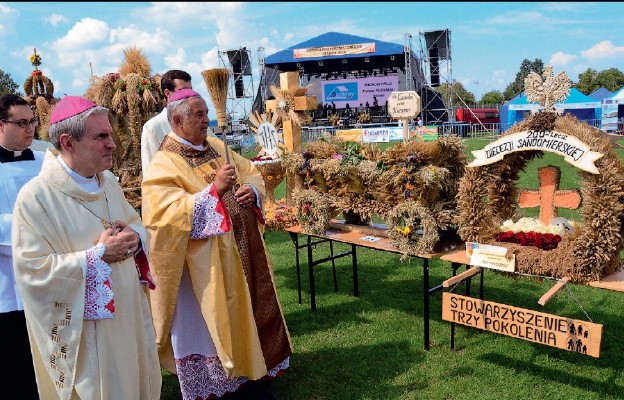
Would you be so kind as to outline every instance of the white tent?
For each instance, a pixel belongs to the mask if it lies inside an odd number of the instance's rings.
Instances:
[[[610,96],[602,100],[602,118],[601,129],[608,131],[619,131],[618,121],[624,116],[624,86]]]
[[[624,104],[624,87],[623,87],[616,91],[610,96],[602,100],[606,104],[614,104],[612,103],[619,104]]]

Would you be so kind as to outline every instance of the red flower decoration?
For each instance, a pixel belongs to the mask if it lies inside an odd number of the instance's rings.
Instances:
[[[551,250],[557,248],[558,244],[561,240],[561,236],[549,233],[540,233],[532,231],[528,232],[519,232],[515,233],[511,231],[504,231],[506,232],[501,232],[496,235],[496,241],[501,242],[506,242],[519,244],[523,246],[532,246],[544,250]]]
[[[32,72],[31,75],[32,76],[38,75],[42,75],[42,71],[40,70],[36,70]]]

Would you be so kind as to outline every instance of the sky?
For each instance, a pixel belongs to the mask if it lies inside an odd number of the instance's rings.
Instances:
[[[35,48],[42,59],[41,71],[54,83],[55,97],[84,94],[89,85],[91,75],[100,76],[119,70],[125,49],[137,46],[150,62],[153,75],[172,69],[181,69],[191,73],[194,89],[209,97],[200,71],[225,67],[225,50],[251,49],[252,73],[246,89],[257,91],[259,83],[259,60],[327,32],[340,32],[405,45],[406,35],[411,35],[412,48],[417,54],[424,49],[424,32],[447,29],[450,33],[450,59],[441,65],[444,76],[461,83],[478,98],[490,90],[502,91],[515,77],[523,60],[541,59],[545,65],[551,65],[555,74],[565,71],[574,83],[588,67],[600,71],[615,67],[624,72],[624,2],[270,2],[247,3],[239,2],[200,3],[196,2],[0,2],[0,69],[9,74],[23,92],[23,83],[33,70],[29,58]]]

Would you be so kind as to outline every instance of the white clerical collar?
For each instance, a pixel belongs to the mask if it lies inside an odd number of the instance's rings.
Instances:
[[[11,150],[0,144],[0,148],[1,147],[6,150],[10,152],[13,152],[14,156],[15,157],[20,157],[23,151],[19,151]]]
[[[197,150],[203,151],[205,148],[204,144],[196,145],[181,137],[174,133],[173,133],[178,139],[181,142]]]
[[[90,178],[84,177],[72,170],[64,161],[60,153],[57,157],[60,163],[65,169],[68,173],[76,182],[82,189],[90,193],[96,192],[99,188],[99,184],[97,180],[96,175]]]

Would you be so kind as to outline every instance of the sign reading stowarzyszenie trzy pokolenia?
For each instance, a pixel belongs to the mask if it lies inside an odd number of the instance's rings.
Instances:
[[[602,325],[529,310],[460,295],[448,292],[443,292],[442,319],[479,329],[538,343],[599,358],[600,350],[602,331]]]

